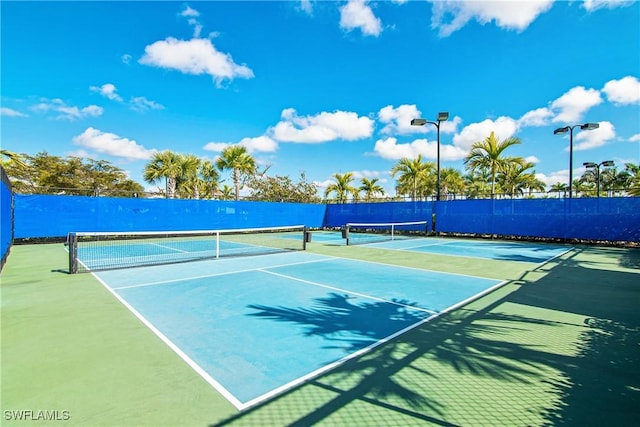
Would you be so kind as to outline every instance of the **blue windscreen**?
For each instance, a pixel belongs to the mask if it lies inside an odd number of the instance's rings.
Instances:
[[[331,204],[327,205],[325,224],[326,227],[341,227],[348,223],[389,223],[423,221],[428,221],[430,231],[430,226],[433,202],[384,202],[382,203],[363,203]]]
[[[305,225],[311,227],[322,227],[325,209],[324,205],[292,203],[204,200],[120,198],[73,196],[38,195],[15,195],[16,216],[15,221],[15,238],[64,237],[70,232],[97,231],[169,231],[229,229],[297,225]]]
[[[0,167],[1,180],[0,189],[0,253],[1,265],[3,265],[8,255],[12,243],[13,235],[13,196],[10,182],[4,170]]]
[[[565,239],[577,239],[611,241],[640,241],[640,198],[585,198],[563,199],[467,200],[439,202],[436,206],[437,229],[441,232],[506,235],[529,237],[541,237]]]

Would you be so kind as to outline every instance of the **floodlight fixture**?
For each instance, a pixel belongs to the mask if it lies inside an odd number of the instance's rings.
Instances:
[[[447,121],[449,117],[449,113],[447,112],[439,112],[437,117],[437,121]]]
[[[563,135],[570,131],[570,127],[568,126],[564,127],[563,127],[555,129],[553,133],[555,134],[553,135]]]
[[[611,160],[606,160],[608,161],[603,161],[601,164],[602,166],[611,167],[615,165],[615,162]]]
[[[580,129],[583,130],[591,130],[598,129],[599,127],[599,123],[587,123],[580,125]]]
[[[420,118],[416,118],[411,120],[411,126],[423,126],[427,124],[431,124],[437,127],[437,171],[436,194],[436,200],[440,201],[441,196],[440,181],[440,125],[442,121],[447,121],[449,117],[449,112],[439,112],[436,121],[430,121],[426,119]]]
[[[569,152],[570,150],[569,165],[569,198],[572,198],[572,192],[573,170],[573,131],[575,128],[579,128],[582,130],[591,130],[599,128],[599,123],[583,123],[585,124],[580,124],[562,127],[558,128],[553,131],[554,135],[563,135],[569,132],[570,136],[570,145]]]

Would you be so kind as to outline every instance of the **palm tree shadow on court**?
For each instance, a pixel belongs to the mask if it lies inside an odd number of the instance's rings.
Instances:
[[[269,424],[306,426],[343,419],[357,420],[360,425],[385,425],[393,423],[430,423],[436,425],[465,425],[492,420],[492,410],[503,410],[505,404],[497,399],[494,406],[483,397],[500,393],[502,387],[515,387],[529,406],[508,418],[513,425],[631,425],[640,415],[640,381],[637,369],[639,365],[640,320],[637,308],[639,287],[637,283],[638,275],[627,271],[611,271],[596,262],[578,260],[575,256],[568,256],[526,273],[499,292],[485,296],[481,300],[421,325],[358,357],[273,399],[238,414],[215,425],[264,425]],[[323,300],[313,309],[255,306],[256,315],[272,321],[295,322],[305,326],[307,333],[333,335],[342,328],[373,342],[382,333],[360,325],[357,319],[363,310],[370,310],[374,317],[394,315],[388,307],[353,303],[337,294]],[[614,262],[634,265],[637,254],[626,254]],[[571,351],[566,351],[563,339],[568,330],[573,340]],[[526,340],[532,334],[543,334],[542,338]],[[415,320],[410,313],[405,319],[409,323]],[[552,343],[544,344],[546,333]],[[535,395],[530,390],[543,390]],[[486,389],[487,383],[496,389]]]

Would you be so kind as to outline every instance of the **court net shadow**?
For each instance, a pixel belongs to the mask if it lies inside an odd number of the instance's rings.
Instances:
[[[418,327],[358,358],[349,361],[331,371],[273,399],[213,425],[278,425],[307,426],[322,423],[338,425],[405,425],[425,423],[435,425],[469,425],[509,420],[509,425],[634,425],[640,417],[640,347],[640,314],[640,274],[628,270],[614,271],[606,268],[617,262],[621,268],[637,264],[639,252],[626,253],[608,261],[590,250],[581,249],[525,275],[501,289],[469,305]],[[306,326],[307,333],[334,335],[345,328],[359,336],[373,341],[385,332],[370,326],[363,328],[358,319],[364,309],[380,317],[398,315],[388,308],[377,304],[355,305],[336,293],[311,310],[281,307],[255,307],[257,315],[271,321],[295,322]],[[573,341],[569,352],[563,333]],[[515,395],[509,402],[504,390]],[[409,323],[415,320],[409,315],[404,319]]]

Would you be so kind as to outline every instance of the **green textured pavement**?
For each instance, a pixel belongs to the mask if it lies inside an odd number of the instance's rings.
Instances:
[[[218,425],[241,426],[395,426],[426,425],[495,426],[590,425],[629,426],[640,423],[640,249],[580,247],[544,265],[417,254],[360,247],[332,246],[311,242],[308,250],[323,254],[509,280],[505,286],[461,308],[413,330],[374,350],[259,406],[240,413],[202,379],[89,274],[66,275],[66,254],[62,244],[15,245],[1,274],[1,426],[211,426]],[[21,414],[32,420],[14,420]],[[59,418],[46,421],[37,416]]]

